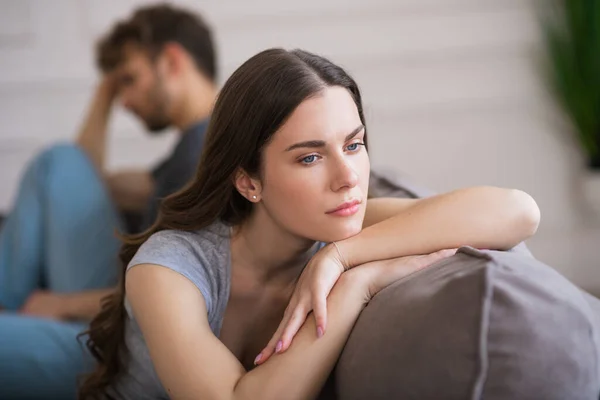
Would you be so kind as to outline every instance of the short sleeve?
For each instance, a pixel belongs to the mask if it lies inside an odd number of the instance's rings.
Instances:
[[[202,247],[200,242],[194,239],[194,233],[179,231],[168,230],[155,233],[148,240],[144,242],[126,268],[129,269],[137,265],[144,264],[156,264],[172,270],[182,275],[189,280],[199,289],[205,300],[207,309],[210,317],[214,311],[215,280],[214,271],[211,270],[210,257]]]

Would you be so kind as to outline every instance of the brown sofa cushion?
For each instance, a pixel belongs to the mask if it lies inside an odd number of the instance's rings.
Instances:
[[[585,294],[554,270],[531,257],[509,252],[481,251],[463,247],[456,255],[394,284],[378,294],[362,312],[341,356],[335,372],[337,397],[341,400],[374,399],[457,399],[490,400],[509,399],[556,400],[597,399],[600,393],[599,358],[599,324],[591,307],[599,307],[597,300]]]

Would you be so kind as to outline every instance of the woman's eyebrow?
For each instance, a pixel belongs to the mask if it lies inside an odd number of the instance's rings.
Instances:
[[[290,151],[299,148],[319,148],[325,146],[325,141],[319,140],[311,140],[309,141],[299,142],[288,147],[285,151]],[[364,125],[360,124],[357,128],[355,128],[352,132],[346,136],[345,141],[350,140],[357,135],[364,129]]]
[[[351,133],[346,136],[345,141],[349,141],[350,140],[357,135],[364,129],[364,125],[361,124],[351,132]]]

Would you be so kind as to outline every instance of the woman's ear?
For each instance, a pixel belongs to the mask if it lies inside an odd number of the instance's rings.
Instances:
[[[251,202],[256,203],[260,201],[261,187],[260,181],[252,178],[241,168],[239,168],[235,175],[234,184],[236,188],[240,194]]]

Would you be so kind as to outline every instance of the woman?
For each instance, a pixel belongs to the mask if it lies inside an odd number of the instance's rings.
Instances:
[[[88,346],[101,365],[83,384],[81,397],[204,399],[302,399],[315,397],[329,374],[362,308],[377,292],[406,275],[454,253],[450,249],[465,245],[483,248],[509,249],[535,232],[540,218],[536,203],[524,192],[487,187],[464,189],[424,200],[368,199],[369,158],[366,149],[366,131],[359,89],[344,70],[323,58],[300,50],[270,49],[255,56],[242,65],[226,82],[216,103],[206,138],[205,149],[196,177],[183,191],[164,200],[157,223],[146,233],[129,239],[122,252],[122,261],[128,266],[121,290],[106,302],[103,312],[91,323]],[[305,318],[313,309],[315,318]]]

